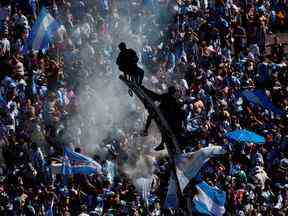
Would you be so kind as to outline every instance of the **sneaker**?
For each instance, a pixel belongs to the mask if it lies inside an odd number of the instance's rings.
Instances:
[[[162,144],[160,144],[156,147],[154,149],[155,151],[159,151],[164,150],[164,144],[160,143]]]

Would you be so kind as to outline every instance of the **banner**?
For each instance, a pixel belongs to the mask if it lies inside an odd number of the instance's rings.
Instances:
[[[210,186],[205,182],[204,181],[197,185],[196,184],[197,193],[194,197],[193,200],[194,208],[197,213],[203,215],[220,216],[224,214],[225,213],[225,209],[226,193],[222,191],[215,187]]]
[[[226,153],[226,151],[223,147],[219,146],[210,146],[201,149],[195,152],[187,154],[181,154],[175,157],[176,171],[177,176],[180,186],[181,192],[183,192],[186,186],[189,184],[190,180],[196,176],[202,167],[211,157],[224,154]]]
[[[174,209],[178,208],[179,202],[179,200],[177,194],[177,184],[174,173],[172,172],[171,172],[168,189],[164,205],[164,208],[169,209]]]

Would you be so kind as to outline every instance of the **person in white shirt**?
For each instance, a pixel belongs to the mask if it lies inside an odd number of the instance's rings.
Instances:
[[[3,32],[5,33],[0,34],[0,57],[2,57],[6,55],[10,56],[9,55],[10,53],[10,49],[11,47],[10,42],[7,37],[7,32]]]

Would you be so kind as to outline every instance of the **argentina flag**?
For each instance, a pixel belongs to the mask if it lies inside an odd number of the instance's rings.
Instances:
[[[64,158],[62,170],[63,175],[64,174],[86,174],[88,175],[97,173],[100,174],[102,173],[102,166],[98,163],[92,159],[79,153],[75,152],[68,148],[64,148]]]
[[[50,13],[43,7],[36,21],[33,26],[26,43],[24,51],[27,52],[30,50],[44,50],[46,51],[49,47],[49,43],[51,43],[56,32],[60,29],[61,25],[57,22],[55,18],[54,19]]]
[[[169,209],[174,209],[178,208],[179,202],[179,200],[177,194],[177,185],[176,178],[173,172],[171,172],[169,181],[168,190],[166,196],[165,202],[164,204],[164,208]]]
[[[219,146],[210,146],[201,149],[195,152],[184,154],[177,155],[175,159],[176,169],[176,173],[181,191],[182,193],[186,187],[189,183],[191,179],[195,178],[198,173],[202,167],[209,159],[213,157],[222,155],[226,153],[226,151],[223,147]]]
[[[90,175],[93,174],[102,174],[102,166],[98,163],[92,159],[86,156],[79,153],[75,152],[68,148],[64,148],[64,157],[55,163],[52,163],[50,166],[52,173],[57,174],[67,175],[80,174]]]
[[[222,191],[215,187],[210,186],[205,182],[204,181],[199,184],[196,185],[197,193],[194,197],[193,200],[194,211],[199,215],[219,216],[225,214],[225,210],[226,192]]]

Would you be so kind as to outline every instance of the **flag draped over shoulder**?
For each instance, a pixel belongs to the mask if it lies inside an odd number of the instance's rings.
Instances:
[[[178,208],[179,202],[179,200],[177,194],[177,185],[175,176],[173,172],[171,172],[168,189],[164,205],[164,208],[169,209],[174,209]]]
[[[185,188],[189,183],[191,179],[195,177],[201,168],[211,157],[224,154],[226,151],[223,147],[219,146],[210,146],[201,149],[195,152],[194,152],[187,154],[181,154],[177,156],[176,156],[175,160],[176,168],[176,172],[180,187],[181,191],[182,192],[183,192]]]
[[[38,17],[36,21],[32,27],[32,29],[29,35],[29,37],[25,46],[25,52],[29,51],[30,50],[46,50],[49,48],[49,44],[52,41],[55,34],[59,30],[61,26],[57,21],[43,6]]]
[[[61,164],[52,164],[51,167],[53,173],[66,175],[79,174],[84,174],[88,175],[93,174],[98,174],[102,173],[102,166],[98,163],[92,159],[79,153],[75,152],[68,148],[64,148],[64,157]]]
[[[194,209],[197,213],[202,215],[217,216],[223,215],[225,213],[225,209],[226,193],[222,191],[215,187],[210,186],[205,182],[204,181],[199,184],[196,185],[197,193],[194,197],[193,199]]]

